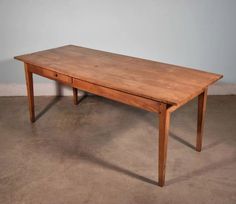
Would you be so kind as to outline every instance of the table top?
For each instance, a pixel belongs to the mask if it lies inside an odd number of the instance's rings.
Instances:
[[[54,71],[95,84],[105,87],[121,91],[146,98],[162,102],[173,105],[178,105],[198,94],[211,84],[220,79],[222,75],[207,72],[169,64],[117,54],[97,50],[71,45],[67,45],[65,46],[56,48],[19,56],[15,57],[18,60],[50,70]]]

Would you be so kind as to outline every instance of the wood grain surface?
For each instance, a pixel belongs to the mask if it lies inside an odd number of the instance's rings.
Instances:
[[[96,50],[72,45],[71,45],[67,45],[62,47],[47,50],[19,56],[15,57],[17,59],[29,64],[37,66],[81,80],[105,87],[110,88],[134,95],[173,105],[181,104],[196,96],[208,86],[222,77],[221,75],[202,71],[148,60],[132,57]]]

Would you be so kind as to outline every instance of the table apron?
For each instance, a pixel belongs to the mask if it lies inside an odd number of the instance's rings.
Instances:
[[[44,77],[58,81],[78,89],[104,97],[109,99],[127,104],[133,106],[152,112],[156,112],[159,113],[160,107],[160,102],[142,97],[127,93],[117,90],[109,88],[92,83],[88,82],[66,75],[50,70],[44,68],[29,64],[29,71],[35,74],[37,74]]]

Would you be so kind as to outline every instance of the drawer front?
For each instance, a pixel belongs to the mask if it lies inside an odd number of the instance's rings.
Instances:
[[[126,93],[116,90],[94,84],[74,78],[73,81],[73,87],[77,88],[81,90],[101,96],[110,99],[127,104],[133,106],[143,109],[153,112],[159,112],[159,108],[160,104],[159,102],[144,98]]]
[[[49,70],[39,67],[31,65],[30,64],[29,69],[30,71],[34,73],[51,79],[60,81],[61,82],[67,84],[72,84],[72,77],[70,77],[66,75],[58,73],[54,71]]]

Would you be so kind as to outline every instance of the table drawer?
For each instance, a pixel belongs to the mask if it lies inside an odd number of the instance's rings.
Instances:
[[[73,87],[77,88],[84,91],[91,93],[110,99],[127,104],[133,106],[147,110],[153,112],[159,112],[159,109],[160,103],[156,101],[137,96],[130,94],[117,90],[105,87],[74,78],[73,81]]]
[[[72,77],[70,77],[66,75],[49,70],[39,67],[31,65],[30,64],[29,69],[30,71],[34,73],[51,79],[60,81],[61,82],[68,84],[72,84]]]

